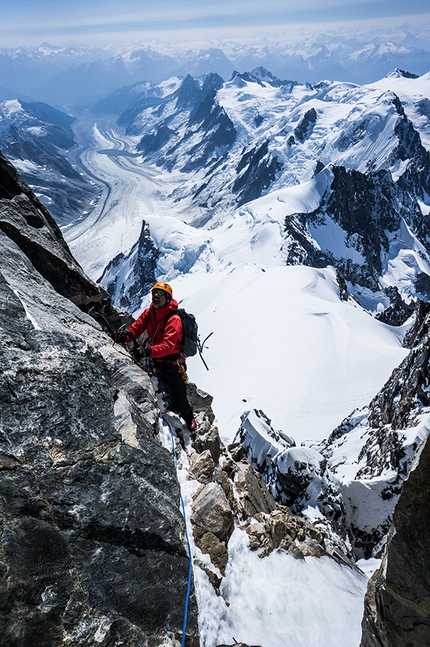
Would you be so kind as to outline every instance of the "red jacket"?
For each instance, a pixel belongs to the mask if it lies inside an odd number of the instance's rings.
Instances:
[[[141,314],[133,324],[128,329],[136,339],[146,330],[148,336],[148,340],[145,344],[151,347],[150,357],[158,360],[170,355],[179,353],[182,348],[182,343],[183,331],[181,319],[179,315],[171,315],[166,322],[166,317],[172,312],[176,311],[178,307],[177,301],[172,298],[170,302],[164,306],[156,309],[152,304],[146,309]]]

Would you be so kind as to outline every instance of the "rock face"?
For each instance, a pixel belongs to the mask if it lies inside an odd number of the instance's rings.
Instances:
[[[428,253],[428,223],[423,221],[418,204],[414,204],[414,192],[420,196],[421,187],[429,187],[430,165],[429,153],[418,143],[415,155],[411,155],[410,169],[399,182],[394,182],[389,172],[385,170],[364,173],[341,166],[332,166],[332,181],[318,208],[311,213],[288,216],[285,220],[285,240],[284,247],[287,264],[300,263],[317,267],[336,266],[350,286],[355,286],[355,296],[359,301],[362,290],[369,289],[377,293],[380,289],[379,278],[387,272],[387,257],[395,253],[393,241],[402,235],[406,225],[415,231]],[[411,310],[400,298],[397,290],[391,287],[384,290],[385,298],[395,306],[395,311],[387,322],[396,325],[403,323],[411,314]],[[326,241],[318,242],[318,233],[333,224],[341,228],[346,247],[350,251],[341,257],[337,248]],[[413,280],[416,294],[423,295],[427,300],[429,293],[428,277],[417,268]]]
[[[411,468],[417,450],[428,435],[429,397],[430,372],[429,368],[430,346],[429,336],[430,322],[430,308],[428,303],[418,301],[414,326],[409,330],[406,341],[411,351],[368,406],[354,412],[344,420],[328,439],[319,445],[319,450],[327,460],[330,469],[343,484],[339,489],[343,500],[343,518],[356,554],[367,557],[380,555],[383,541],[392,524],[393,512],[405,480]]]
[[[217,427],[211,423],[213,416],[207,397],[192,384],[189,389],[198,421],[199,433],[188,448],[189,469],[186,477],[196,481],[195,493],[192,497],[190,518],[195,546],[204,554],[205,562],[196,552],[194,565],[204,571],[218,596],[229,557],[229,539],[236,528],[247,533],[250,551],[258,551],[259,558],[264,558],[275,550],[287,553],[300,560],[307,556],[319,557],[326,555],[353,566],[342,546],[335,546],[327,533],[301,517],[295,516],[289,508],[276,502],[261,475],[245,457],[245,449],[237,442],[225,447],[220,440]]]
[[[0,379],[0,643],[9,647],[47,647],[61,644],[113,646],[118,645],[172,645],[182,630],[188,571],[185,528],[179,505],[179,488],[171,455],[158,441],[158,411],[151,381],[120,347],[116,347],[87,310],[104,319],[108,327],[121,320],[121,314],[111,310],[109,322],[101,308],[105,293],[87,278],[72,257],[53,220],[8,163],[0,157],[0,360],[2,369]],[[197,609],[193,592],[190,600],[187,633],[197,637]]]
[[[262,524],[266,531],[264,543],[266,553],[278,547],[297,556],[329,554],[349,564],[353,556],[347,534],[349,529],[344,519],[344,504],[339,490],[340,484],[331,471],[324,456],[314,449],[307,447],[296,447],[293,439],[282,432],[273,428],[270,421],[262,411],[254,410],[242,414],[242,422],[235,439],[237,445],[249,461],[247,473],[256,481],[256,474],[260,477],[266,492],[266,508],[262,505],[254,495],[250,501],[250,494],[260,489],[247,487],[247,500],[241,502],[248,514],[259,521],[256,528],[250,526],[251,545],[256,547]],[[305,519],[311,509],[318,511],[311,524],[306,524]],[[243,466],[239,473],[244,472]]]
[[[365,601],[361,647],[423,647],[430,644],[430,585],[428,576],[430,569],[430,440],[428,440],[403,486],[402,492],[394,512],[393,524],[385,555],[380,568],[370,580]]]
[[[18,248],[25,258],[29,260],[36,271],[47,280],[55,291],[80,306],[98,302],[106,296],[104,290],[90,280],[72,256],[59,228],[47,210],[22,180],[12,165],[0,154],[0,229],[6,237],[4,244],[12,245],[10,255]],[[16,258],[18,271],[22,264]]]

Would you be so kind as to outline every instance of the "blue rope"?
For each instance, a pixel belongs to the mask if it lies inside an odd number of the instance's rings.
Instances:
[[[190,593],[191,591],[192,562],[192,555],[190,543],[187,529],[185,505],[183,500],[182,493],[180,493],[180,499],[185,526],[186,539],[189,562],[188,571],[188,578],[184,614],[181,647],[185,647],[186,632],[188,613]],[[169,426],[169,430],[171,435],[172,447],[175,468],[177,477],[179,482],[178,470],[176,454],[174,442],[174,437],[170,425]]]

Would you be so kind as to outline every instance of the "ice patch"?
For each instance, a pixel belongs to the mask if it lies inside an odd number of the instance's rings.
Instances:
[[[24,309],[26,317],[27,317],[33,326],[33,328],[37,330],[41,330],[41,328],[31,314],[25,302],[21,297],[18,291],[16,290],[12,290],[20,301]]]

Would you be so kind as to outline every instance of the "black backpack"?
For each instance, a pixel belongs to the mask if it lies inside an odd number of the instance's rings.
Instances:
[[[182,351],[184,355],[188,357],[195,356],[199,350],[198,327],[196,320],[193,314],[189,313],[183,308],[178,308],[177,310],[170,313],[166,319],[166,323],[169,318],[174,315],[179,315],[181,319],[183,328]]]

